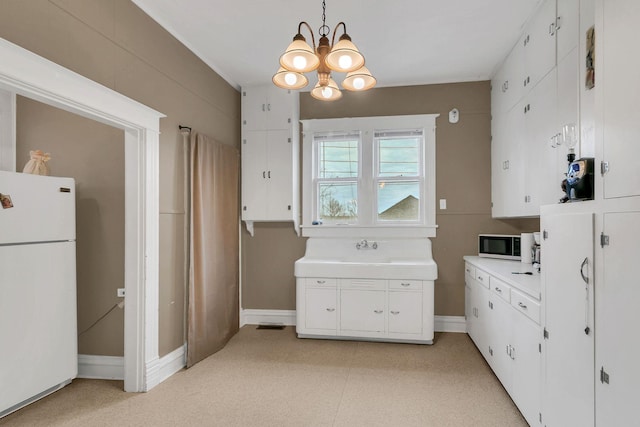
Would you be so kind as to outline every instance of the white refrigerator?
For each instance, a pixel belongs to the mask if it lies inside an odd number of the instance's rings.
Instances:
[[[75,213],[75,184],[72,178],[49,177],[11,172],[0,171],[0,418],[64,386],[77,376],[76,250]]]

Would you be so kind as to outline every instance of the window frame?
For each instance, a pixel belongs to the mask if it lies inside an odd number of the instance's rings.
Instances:
[[[436,226],[435,221],[435,176],[435,134],[437,113],[424,115],[392,116],[301,120],[303,127],[303,205],[302,232],[303,236],[337,237],[360,236],[364,233],[375,236],[435,237]],[[408,181],[402,177],[379,177],[379,147],[375,137],[376,131],[413,130],[422,128],[424,142],[421,147],[422,175],[418,178],[420,189],[420,217],[417,221],[406,220],[398,221],[378,220],[378,191],[375,184],[380,181]],[[358,223],[333,222],[323,219],[321,225],[315,215],[318,211],[319,195],[317,190],[319,161],[317,146],[314,142],[314,134],[334,132],[360,132],[358,156]],[[409,181],[415,181],[413,175]]]

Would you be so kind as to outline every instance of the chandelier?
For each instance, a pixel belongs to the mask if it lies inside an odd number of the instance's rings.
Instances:
[[[277,86],[286,89],[300,89],[308,85],[308,78],[303,74],[317,69],[318,81],[311,93],[314,98],[326,101],[332,101],[341,98],[342,94],[336,83],[331,76],[332,71],[348,73],[342,83],[344,89],[352,91],[365,91],[376,85],[376,80],[365,66],[365,59],[352,42],[346,31],[346,25],[342,22],[338,23],[334,28],[331,45],[327,36],[331,30],[325,23],[326,17],[325,13],[326,5],[324,0],[322,4],[322,25],[319,29],[320,39],[316,48],[315,38],[312,30],[308,23],[303,21],[299,23],[298,32],[294,37],[292,42],[280,58],[280,67],[272,79],[273,83]],[[304,25],[311,34],[313,48],[308,44],[301,32]],[[344,32],[337,43],[335,43],[336,32],[341,25]]]

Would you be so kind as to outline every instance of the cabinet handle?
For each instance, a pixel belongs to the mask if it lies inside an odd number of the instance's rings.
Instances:
[[[266,173],[267,172],[263,171],[263,179],[266,178]]]
[[[502,293],[502,289],[501,289],[498,287],[493,288],[499,293]]]
[[[265,109],[265,105],[263,102],[262,106],[262,110],[264,113]]]
[[[324,280],[317,280],[316,282],[319,284],[323,284],[327,282]]]
[[[335,308],[326,308],[326,311],[329,312],[334,312],[335,310]]]
[[[525,310],[527,309],[527,305],[526,305],[521,302],[520,303],[519,301],[518,306],[521,308]]]
[[[390,313],[396,315],[400,313],[399,311],[390,311]]]
[[[267,104],[267,110],[270,111],[271,111],[271,107],[270,104],[271,103]]]
[[[382,314],[383,312],[383,310],[374,310],[374,313],[378,314]]]
[[[412,284],[408,283],[401,283],[401,286],[406,287],[410,286]]]
[[[272,171],[268,171],[268,178],[271,179],[270,172]]]
[[[588,257],[586,257],[583,261],[580,268],[580,273],[583,280],[587,286],[589,283],[589,278],[584,273],[584,267],[587,266],[588,266]]]
[[[482,282],[483,282],[483,277],[482,276],[478,276],[478,280]]]

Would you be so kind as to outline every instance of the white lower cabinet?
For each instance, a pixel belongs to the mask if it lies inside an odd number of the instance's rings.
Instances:
[[[337,317],[338,313],[337,306],[337,292],[336,288],[319,288],[309,287],[305,296],[306,306],[310,308],[306,311],[305,323],[305,327],[311,329],[335,330],[337,326]]]
[[[466,290],[465,313],[468,333],[529,424],[540,425],[541,400],[541,377],[542,373],[541,354],[542,329],[540,325],[540,302],[521,292],[473,265],[465,263],[465,280]]]
[[[429,344],[433,342],[434,313],[433,308],[433,281],[409,280],[310,278],[299,278],[297,280],[297,318],[296,329],[299,337],[312,338],[361,339]]]

